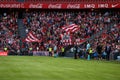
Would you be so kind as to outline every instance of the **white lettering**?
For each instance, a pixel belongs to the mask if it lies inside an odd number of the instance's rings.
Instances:
[[[25,8],[24,4],[21,4],[21,8]]]
[[[30,3],[29,8],[42,8],[42,4],[31,4]]]
[[[87,8],[95,8],[95,4],[84,4],[84,7]]]
[[[67,8],[75,8],[79,9],[80,8],[80,4],[69,4],[68,3]]]
[[[20,4],[0,4],[0,8],[21,8]]]
[[[98,4],[98,8],[108,8],[109,7],[108,4]]]
[[[49,3],[48,8],[56,8],[61,9],[62,8],[62,4],[50,4]]]

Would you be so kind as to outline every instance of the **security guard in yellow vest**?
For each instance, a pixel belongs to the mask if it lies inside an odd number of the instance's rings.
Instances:
[[[63,54],[61,54],[64,58],[65,55],[64,50],[65,52],[65,48],[63,46],[61,49],[61,53]]]
[[[90,59],[91,57],[92,59],[92,55],[93,51],[91,47],[89,50]]]
[[[52,47],[49,47],[49,56],[52,56]]]

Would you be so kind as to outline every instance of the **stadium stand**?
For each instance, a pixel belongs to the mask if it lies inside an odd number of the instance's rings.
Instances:
[[[0,20],[1,20],[0,23],[1,28],[0,31],[0,35],[1,33],[0,37],[0,41],[1,45],[0,43],[0,49],[3,50],[4,50],[5,47],[9,48],[9,50],[16,51],[17,51],[17,50],[19,47],[19,40],[18,31],[17,18],[17,14],[13,12],[10,13],[12,14],[6,13],[4,13],[0,14],[1,15]]]
[[[73,41],[75,39],[81,39],[86,40],[84,39],[88,38],[93,35],[100,31],[102,31],[105,27],[109,27],[111,25],[107,25],[110,24],[114,19],[112,17],[116,18],[115,17],[106,12],[104,13],[98,12],[100,13],[92,12],[75,12],[77,13],[71,12],[43,12],[45,11],[41,12],[35,11],[37,12],[34,12],[26,13],[26,15],[24,19],[24,23],[26,27],[26,32],[32,31],[33,33],[37,35],[38,39],[41,39],[44,44],[48,44],[49,40],[53,39],[53,43],[51,44],[55,43],[59,43],[59,45],[61,41],[60,36],[61,32],[63,35],[64,36],[69,36],[69,39],[71,39],[71,34],[72,36]],[[67,33],[63,31],[61,27],[64,26],[66,26],[66,24],[71,24],[74,23],[80,26],[80,28],[78,32],[69,34],[65,34]],[[115,20],[116,23],[119,20]],[[120,14],[116,14],[117,16]],[[40,43],[39,47],[41,45]]]
[[[15,9],[15,13],[14,10],[10,13],[4,12],[4,11],[0,13],[0,27],[1,25],[0,32],[0,48],[2,51],[6,47],[9,49],[7,50],[17,53],[21,51],[23,54],[28,53],[30,47],[34,51],[48,51],[49,47],[55,48],[53,47],[56,46],[58,47],[58,52],[60,52],[61,48],[62,47],[66,47],[64,51],[70,50],[71,46],[73,47],[75,45],[80,46],[85,53],[87,53],[86,48],[87,43],[85,42],[89,42],[91,45],[92,50],[93,48],[93,53],[97,52],[96,47],[97,49],[98,44],[102,45],[102,53],[105,52],[105,49],[108,44],[110,44],[112,48],[111,54],[119,54],[115,52],[120,50],[120,11],[118,10],[119,6],[119,0],[0,0],[0,7],[3,8],[10,8],[10,10],[13,8],[18,8],[18,10]],[[60,7],[56,7],[58,6],[55,4],[60,4]],[[107,11],[102,9],[104,9],[104,7],[108,9]],[[110,9],[107,8],[113,8],[116,10]],[[76,4],[78,3],[77,7],[74,3]],[[74,5],[69,5],[69,4],[73,4]],[[117,58],[115,55],[115,59]],[[7,4],[10,3],[11,1],[11,4]],[[100,3],[102,4],[97,4]],[[49,9],[52,8],[51,10]],[[68,9],[70,10],[65,10]]]

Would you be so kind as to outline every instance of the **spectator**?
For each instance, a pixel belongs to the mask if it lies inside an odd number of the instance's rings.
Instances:
[[[98,54],[99,59],[102,59],[102,45],[99,43],[98,42],[96,49],[96,50]]]
[[[110,58],[111,47],[109,43],[108,42],[105,48],[105,52],[107,53],[107,57],[106,57],[108,61]]]

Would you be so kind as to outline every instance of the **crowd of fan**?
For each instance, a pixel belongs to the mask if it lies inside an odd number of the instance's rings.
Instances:
[[[17,18],[17,14],[13,12],[14,13],[8,14],[10,13],[4,13],[0,14],[0,50],[4,50],[7,51],[8,49],[14,52],[18,50],[16,49],[19,49],[19,40],[18,31]]]
[[[33,12],[29,12],[25,13],[24,23],[27,29],[26,30],[27,34],[30,30],[31,31],[39,38],[37,39],[42,39],[43,46],[50,43],[49,42],[49,41],[53,41],[52,45],[53,44],[60,45],[61,43],[60,34],[64,34],[64,36],[65,36],[68,34],[65,34],[66,32],[64,30],[60,29],[64,26],[74,23],[78,25],[79,25],[80,29],[79,31],[71,34],[69,34],[67,35],[70,36],[72,35],[72,40],[77,39],[82,39],[87,38],[98,32],[102,30],[106,27],[111,26],[108,24],[116,22],[120,19],[118,17],[119,13],[115,15],[111,13],[107,12],[104,13],[100,12],[92,12],[88,11],[90,12],[85,11],[81,12],[53,12],[55,11],[49,12],[39,11],[35,11]],[[42,44],[37,45],[39,46]]]
[[[97,36],[93,39],[95,40],[90,41],[91,46],[90,47],[93,51],[94,52],[98,52],[97,49],[98,46],[102,46],[101,51],[102,52],[104,52],[105,48],[108,43],[112,46],[111,51],[112,52],[114,52],[116,50],[120,50],[119,42],[120,38],[120,29],[118,26],[120,23],[120,12],[103,12],[85,11],[72,11],[74,12],[66,11],[48,11],[35,11],[31,12],[25,12],[23,16],[24,17],[23,21],[24,25],[26,28],[26,33],[29,33],[31,30],[35,36],[41,41],[40,43],[36,42],[32,43],[26,42],[29,50],[29,48],[34,51],[34,50],[39,51],[45,51],[49,50],[50,46],[54,51],[55,46],[58,49],[55,51],[59,52],[61,49],[61,48],[65,46],[64,43],[63,43],[60,35],[63,34],[65,38],[63,39],[71,39],[74,41],[77,39],[84,39],[86,40],[95,34],[96,34],[106,28],[110,28],[106,31],[106,29],[101,36]],[[19,43],[20,39],[18,33],[17,16],[19,16],[15,13],[10,13],[12,14],[3,13],[5,14],[1,14],[0,19],[0,49],[4,51],[4,47],[6,47],[10,50],[12,50],[16,51],[20,49]],[[80,27],[79,30],[73,33],[71,33],[67,34],[62,28],[64,26],[69,25],[71,24],[75,24],[79,26]],[[82,49],[85,50],[87,49]]]
[[[107,59],[107,60],[111,59],[114,60],[112,59],[117,59],[117,55],[118,57],[120,54],[120,25],[116,26],[116,24],[110,29],[107,30],[109,31],[105,31],[102,35],[98,36],[96,36],[94,40],[89,42],[89,43],[86,44],[86,49],[82,50],[87,53],[86,55],[90,54],[91,56],[91,58]]]

